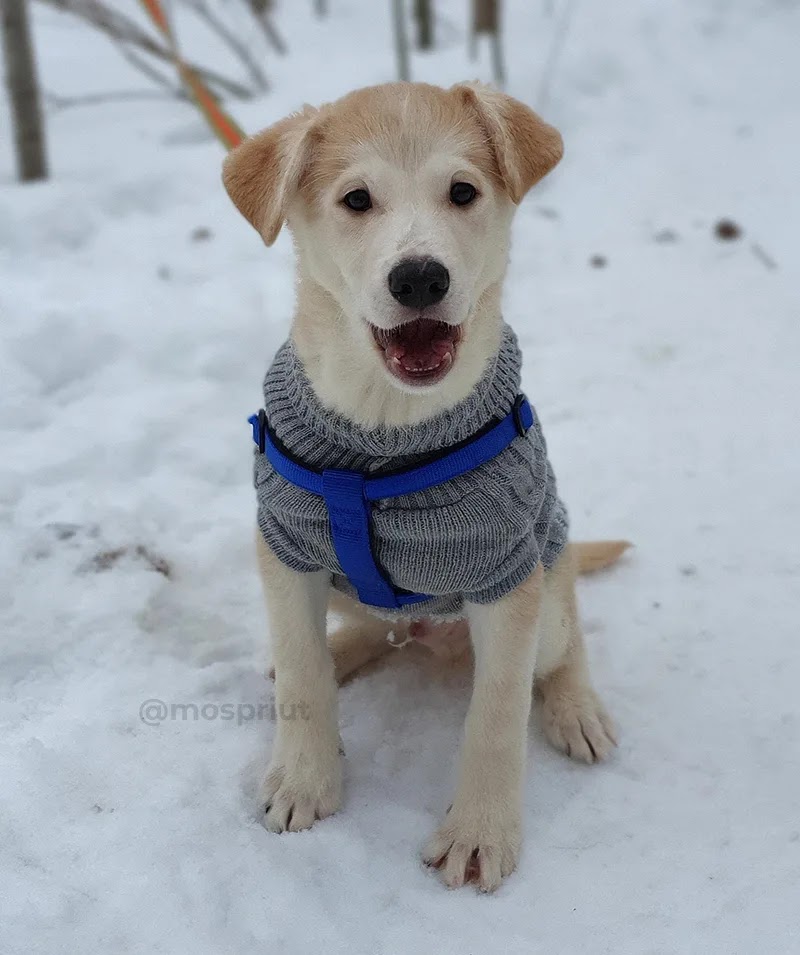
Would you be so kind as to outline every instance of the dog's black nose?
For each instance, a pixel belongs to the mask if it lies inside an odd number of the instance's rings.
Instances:
[[[388,278],[389,289],[394,298],[402,305],[414,308],[421,308],[438,303],[443,299],[449,288],[450,278],[447,268],[437,260],[426,258],[404,259],[390,271]]]

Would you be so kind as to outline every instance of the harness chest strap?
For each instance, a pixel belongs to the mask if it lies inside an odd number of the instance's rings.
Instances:
[[[429,599],[431,595],[412,593],[394,586],[379,566],[372,551],[371,530],[371,502],[422,491],[458,477],[495,458],[517,438],[526,434],[534,422],[533,410],[524,395],[519,394],[508,415],[467,441],[442,451],[432,460],[418,466],[379,476],[343,469],[316,470],[305,466],[286,451],[271,431],[263,409],[249,418],[255,443],[277,473],[291,484],[324,499],[328,512],[334,549],[343,571],[356,590],[361,603],[384,609],[397,609]]]

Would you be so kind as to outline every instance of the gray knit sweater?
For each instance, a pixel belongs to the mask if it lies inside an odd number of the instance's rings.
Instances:
[[[555,479],[538,419],[532,427],[491,461],[456,479],[420,492],[375,502],[372,511],[373,554],[394,585],[416,593],[433,594],[435,598],[397,611],[371,608],[378,615],[392,617],[448,617],[460,614],[464,599],[483,604],[498,600],[526,579],[541,560],[547,569],[555,562],[567,541],[567,513],[557,495]],[[263,384],[268,425],[291,454],[310,468],[341,468],[376,473],[412,466],[434,452],[469,438],[493,420],[507,415],[520,388],[521,355],[513,330],[504,325],[501,346],[470,395],[454,407],[414,426],[365,429],[319,403],[290,339],[279,350]],[[293,485],[274,471],[265,455],[256,452],[255,467],[259,528],[280,560],[300,573],[328,569],[335,587],[353,597],[356,592],[342,574],[334,549],[324,500]]]

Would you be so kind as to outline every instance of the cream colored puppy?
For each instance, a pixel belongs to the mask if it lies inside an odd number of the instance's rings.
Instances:
[[[445,90],[422,84],[392,84],[358,91],[318,110],[308,107],[242,143],[226,160],[223,179],[233,202],[270,245],[286,221],[294,237],[298,270],[297,303],[291,334],[313,390],[324,405],[363,427],[411,425],[455,405],[470,394],[499,345],[502,324],[500,302],[514,210],[529,189],[558,163],[562,153],[561,135],[522,103],[484,86],[461,85]],[[522,792],[534,670],[548,739],[570,756],[590,762],[604,757],[615,743],[611,724],[591,685],[574,597],[575,572],[612,563],[624,544],[569,545],[551,571],[537,570],[511,593],[492,604],[466,604],[466,615],[475,655],[474,689],[467,717],[456,791],[451,808],[423,851],[425,860],[438,868],[449,887],[475,880],[482,890],[494,890],[515,867],[520,850]],[[351,615],[343,629],[326,641],[326,617],[330,596],[329,572],[297,573],[279,561],[258,533],[259,560],[272,633],[277,705],[305,702],[307,719],[280,722],[265,785],[266,827],[275,831],[303,829],[340,808],[342,797],[342,770],[337,719],[337,663],[341,677],[384,651],[391,624],[340,598],[338,607]],[[393,347],[393,331],[409,320],[402,302],[405,286],[387,287],[387,279],[400,261],[445,263],[444,275],[427,276],[437,300],[426,304],[426,316],[440,323],[438,337],[415,353]]]

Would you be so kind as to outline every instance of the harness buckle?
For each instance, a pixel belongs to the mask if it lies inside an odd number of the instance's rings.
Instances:
[[[528,402],[523,394],[519,394],[514,401],[511,412],[515,426],[519,436],[524,437],[530,428],[530,424],[526,424],[523,418],[523,410]]]

